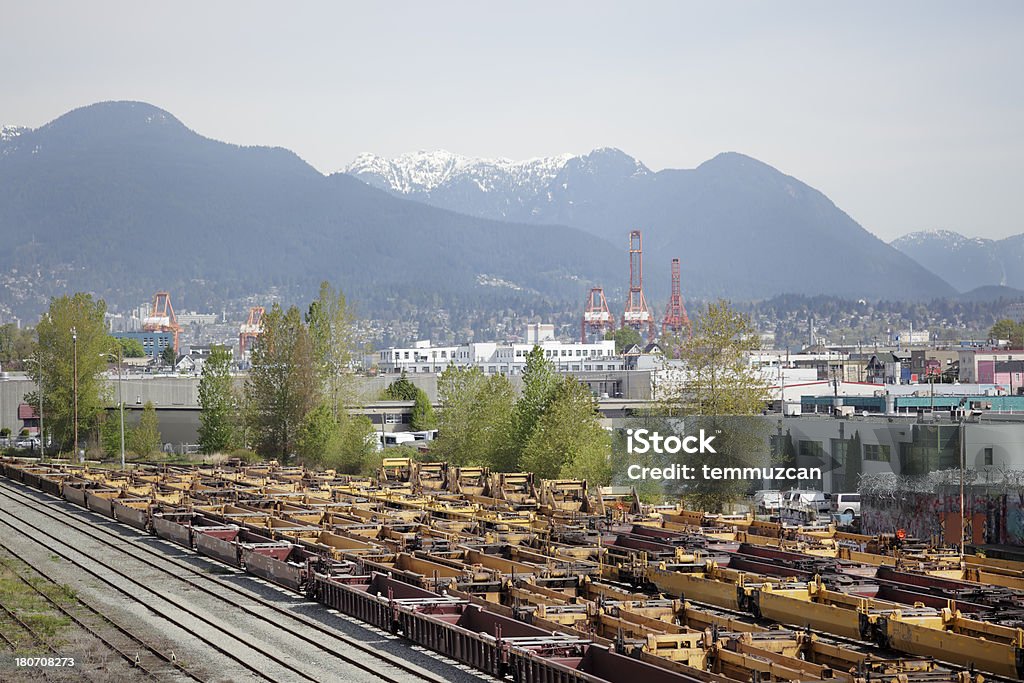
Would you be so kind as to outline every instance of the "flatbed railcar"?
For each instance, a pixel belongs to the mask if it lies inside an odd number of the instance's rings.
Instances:
[[[247,525],[231,525],[210,516],[183,509],[170,509],[150,499],[121,497],[119,492],[87,479],[67,477],[55,487],[43,472],[29,472],[5,462],[1,473],[10,478],[61,497],[70,502],[245,571],[407,639],[478,670],[519,683],[615,683],[642,680],[646,683],[699,683],[703,680],[619,653],[592,640],[552,632],[443,594],[443,581],[408,570],[399,571],[396,578],[377,571],[364,573],[366,565],[387,569],[369,556],[339,561],[336,550],[328,546],[282,540],[282,534],[272,531],[264,536]],[[415,585],[419,581],[435,586],[440,593]],[[403,554],[417,567],[422,559]]]

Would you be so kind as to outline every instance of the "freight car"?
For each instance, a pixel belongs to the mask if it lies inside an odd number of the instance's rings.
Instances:
[[[222,520],[186,509],[175,509],[144,499],[119,498],[117,491],[75,476],[55,478],[46,468],[34,471],[0,462],[3,475],[50,493],[58,492],[66,500],[212,558],[304,595],[326,606],[406,638],[415,643],[487,673],[522,683],[601,683],[640,680],[650,683],[699,683],[705,680],[637,659],[586,639],[548,631],[461,599],[415,586],[408,571],[404,581],[380,572],[365,573],[363,560],[347,561],[333,558],[331,545],[283,541],[236,524],[224,524]]]
[[[489,673],[522,681],[626,680],[640,675],[653,681],[735,681],[763,675],[776,680],[813,680],[835,676],[859,682],[849,667],[817,671],[844,664],[843,648],[822,643],[810,669],[792,652],[784,662],[761,644],[739,642],[739,634],[764,629],[735,621],[739,612],[801,629],[771,634],[773,638],[811,642],[811,629],[840,638],[869,641],[901,653],[939,659],[1021,680],[1024,676],[1024,631],[963,616],[960,607],[977,613],[994,606],[962,581],[923,582],[883,569],[890,558],[804,553],[780,547],[766,526],[757,534],[701,525],[701,513],[665,513],[662,527],[594,518],[577,482],[546,484],[540,513],[477,509],[452,494],[420,495],[394,489],[338,487],[313,495],[291,479],[256,477],[254,470],[228,477],[199,470],[129,476],[71,468],[49,469],[0,461],[0,470],[8,476],[247,572]],[[726,616],[689,610],[683,623],[677,605],[641,594],[611,597],[609,579],[654,585],[662,593],[731,610]],[[977,680],[969,672],[908,670],[906,681]],[[589,589],[601,598],[588,607],[576,600]],[[710,656],[720,668],[704,670]],[[984,564],[989,574],[1004,569]],[[625,601],[620,611],[609,600]],[[956,596],[956,607],[942,603]]]

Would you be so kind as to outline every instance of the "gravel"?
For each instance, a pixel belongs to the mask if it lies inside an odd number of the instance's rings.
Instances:
[[[147,546],[189,564],[192,579],[203,583],[224,582],[320,623],[329,630],[399,657],[453,683],[488,680],[486,676],[382,631],[335,613],[288,591],[97,514],[30,489],[12,486],[17,492],[113,532],[126,552],[118,552],[66,523],[59,523],[24,504],[0,497],[0,520],[8,511],[42,528],[75,550],[57,546],[61,552],[70,555],[100,575],[122,586],[126,581],[92,558],[111,563],[147,588],[128,587],[135,599],[126,597],[67,561],[52,559],[53,553],[39,546],[35,540],[2,528],[2,543],[47,570],[47,574],[60,583],[69,585],[88,603],[102,608],[112,619],[140,636],[144,641],[175,653],[178,661],[204,679],[223,681],[259,680],[256,676],[196,637],[201,634],[260,668],[271,681],[293,681],[299,676],[251,649],[256,645],[301,670],[309,678],[319,681],[379,681],[384,680],[356,667],[330,652],[318,649],[283,630],[186,583],[175,579],[129,555],[132,546]],[[360,658],[390,679],[414,681],[422,679],[353,649],[344,642],[274,612],[267,618],[289,622],[289,626],[348,656]],[[271,610],[232,593],[229,599],[242,602],[262,616]],[[217,629],[188,614],[171,601],[184,605],[216,625]],[[240,641],[218,632],[218,628],[240,634]],[[168,563],[177,575],[190,572]],[[165,566],[158,558],[146,555],[146,560]],[[167,617],[184,625],[173,624]]]

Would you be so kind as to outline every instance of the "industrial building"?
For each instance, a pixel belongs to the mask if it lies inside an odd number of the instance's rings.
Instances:
[[[959,378],[961,382],[996,384],[1006,387],[1012,394],[1024,394],[1024,350],[963,349],[958,351],[959,365]]]
[[[166,348],[173,348],[174,344],[175,336],[173,332],[150,331],[127,331],[125,332],[115,332],[110,335],[116,339],[134,339],[141,343],[147,357],[154,359],[159,358]]]
[[[525,367],[526,359],[534,346],[539,346],[558,372],[596,372],[624,370],[624,360],[615,354],[615,341],[603,340],[590,343],[562,342],[548,337],[534,342],[520,343],[479,342],[453,346],[434,346],[428,341],[416,342],[412,347],[394,347],[379,351],[376,355],[377,372],[384,375],[409,374],[441,373],[450,365],[461,367],[478,367],[487,374],[520,375]]]

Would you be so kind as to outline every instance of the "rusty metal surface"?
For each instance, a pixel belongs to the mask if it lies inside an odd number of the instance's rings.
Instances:
[[[2,460],[0,474],[50,492],[59,488],[66,499],[310,597],[341,612],[396,633],[484,672],[525,681],[727,681],[837,679],[860,682],[851,666],[917,681],[969,683],[976,674],[953,667],[919,666],[913,656],[942,658],[943,638],[958,648],[974,639],[984,645],[978,668],[1005,676],[1015,660],[1024,663],[1024,637],[1003,637],[1023,615],[1024,592],[1005,585],[987,597],[969,577],[989,570],[1011,583],[1024,568],[980,561],[955,579],[949,553],[925,548],[894,550],[891,540],[838,532],[831,527],[791,527],[740,516],[709,515],[680,508],[645,508],[629,491],[590,489],[584,481],[536,481],[529,475],[492,474],[483,469],[401,461],[387,461],[378,481],[275,466],[138,469],[125,475],[72,466],[33,467]],[[769,611],[798,628],[769,631],[752,619]],[[842,645],[847,636],[899,650],[886,655],[863,644]],[[967,655],[945,657],[962,664]]]

